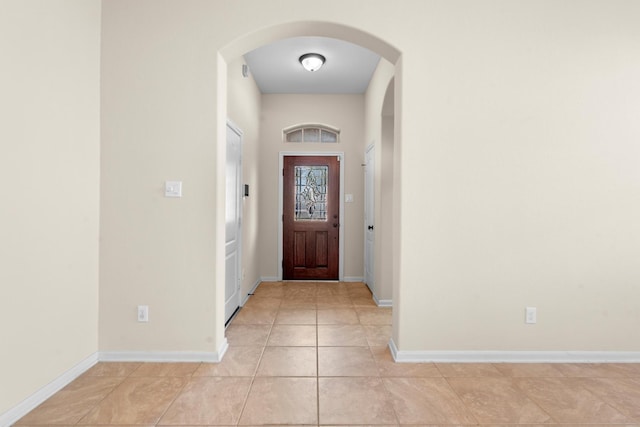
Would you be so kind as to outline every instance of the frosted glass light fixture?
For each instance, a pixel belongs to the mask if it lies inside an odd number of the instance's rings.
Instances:
[[[306,70],[311,72],[316,71],[321,68],[325,61],[325,56],[315,53],[308,53],[300,56],[299,60],[302,65]]]

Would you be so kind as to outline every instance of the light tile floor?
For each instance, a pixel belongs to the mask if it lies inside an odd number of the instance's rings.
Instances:
[[[366,286],[359,283],[293,283],[263,282],[226,330],[230,348],[221,363],[100,363],[17,422],[20,426],[69,425],[205,426],[210,425],[420,425],[547,426],[556,424],[602,426],[640,426],[640,364],[395,364],[386,346],[391,334],[391,309],[376,307]]]

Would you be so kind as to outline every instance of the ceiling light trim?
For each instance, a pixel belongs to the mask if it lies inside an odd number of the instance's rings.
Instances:
[[[317,53],[308,53],[299,57],[299,61],[303,67],[306,71],[314,72],[320,69],[324,64],[326,60],[325,56]]]

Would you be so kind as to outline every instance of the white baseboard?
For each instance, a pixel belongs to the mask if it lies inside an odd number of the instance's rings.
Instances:
[[[347,276],[349,277],[345,277],[341,280],[344,282],[364,282],[364,277],[356,276]],[[273,282],[284,281],[280,278],[276,277],[261,277],[259,282]],[[314,280],[310,280],[308,281],[312,281]]]
[[[390,338],[388,345],[390,352],[395,362],[398,362],[398,350],[393,339],[394,338]]]
[[[374,301],[378,307],[392,307],[392,300],[384,300],[378,299],[376,295],[374,293],[373,296]]]
[[[0,427],[9,427],[34,409],[39,405],[70,383],[98,362],[98,353],[94,353],[67,371],[6,412],[0,415]]]
[[[123,351],[99,352],[99,360],[107,362],[207,362],[216,363],[221,361],[228,348],[228,343],[226,337],[217,352],[202,352],[170,351],[166,352],[154,351]]]
[[[428,362],[447,363],[640,363],[640,352],[592,351],[402,351],[398,350],[392,338],[389,343],[389,347],[394,360],[399,363],[424,363]]]
[[[251,295],[255,293],[256,290],[262,281],[265,281],[262,279],[260,279],[256,281],[251,289],[248,294],[244,296],[240,304],[241,307],[245,305]]]

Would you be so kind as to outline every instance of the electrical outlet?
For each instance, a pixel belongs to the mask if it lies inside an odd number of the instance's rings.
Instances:
[[[530,324],[535,324],[537,321],[537,311],[536,307],[526,307],[525,312],[525,323]]]
[[[138,322],[148,322],[149,320],[149,310],[148,306],[144,305],[141,305],[137,307],[137,318]]]

